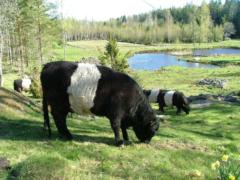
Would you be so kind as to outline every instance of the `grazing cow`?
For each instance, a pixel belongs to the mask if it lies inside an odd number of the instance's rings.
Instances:
[[[120,139],[119,131],[121,127],[123,138],[124,140],[128,141],[127,127],[132,126],[136,135],[141,142],[149,142],[157,130],[158,130],[159,124],[153,111],[142,90],[136,82],[131,78],[128,75],[114,71],[109,68],[92,64],[59,61],[57,62],[52,62],[45,65],[41,73],[41,81],[43,93],[44,126],[48,129],[49,136],[51,135],[51,131],[49,123],[48,109],[48,105],[50,105],[52,115],[59,133],[68,139],[73,139],[66,125],[66,117],[69,112],[75,112],[81,114],[93,114],[99,116],[106,116],[110,121],[111,126],[114,133],[116,145],[121,145],[125,142]]]
[[[187,99],[182,92],[165,90],[143,90],[144,93],[147,97],[150,103],[158,103],[159,105],[159,110],[164,113],[164,109],[162,109],[166,106],[176,106],[177,108],[177,112],[175,113],[180,114],[182,109],[187,114],[189,114],[190,108],[189,104]]]
[[[29,91],[30,89],[31,84],[31,80],[28,76],[24,76],[24,78],[22,79],[18,79],[14,80],[13,87],[14,85],[14,90],[20,93],[23,91]]]

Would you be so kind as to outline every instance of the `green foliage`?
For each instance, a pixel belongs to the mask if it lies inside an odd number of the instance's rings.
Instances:
[[[32,82],[30,88],[30,92],[34,98],[38,98],[42,97],[42,92],[40,80],[40,75],[39,77],[40,71],[39,72],[38,68],[34,68],[32,72],[31,71]]]
[[[102,65],[110,65],[112,69],[113,69],[120,72],[125,72],[129,66],[128,63],[127,59],[130,55],[130,51],[124,54],[121,54],[119,51],[116,39],[115,39],[111,37],[110,38],[105,47],[105,50],[99,57],[100,60]]]
[[[213,30],[213,38],[212,36],[213,41],[218,42],[223,40],[224,30],[222,26],[220,25],[221,26],[216,26],[212,28]]]
[[[232,26],[226,26],[225,35],[232,38],[240,38],[240,25],[239,21],[240,13],[240,1],[232,0],[225,1],[224,5],[220,0],[212,0],[208,4],[204,2],[199,6],[188,4],[181,8],[160,9],[147,13],[127,17],[123,17],[103,22],[95,22],[79,21],[72,19],[67,19],[63,20],[69,25],[66,29],[68,36],[68,40],[74,41],[96,39],[108,39],[108,34],[112,34],[118,41],[143,44],[148,45],[163,42],[171,43],[174,42],[190,42],[194,43],[219,41],[224,37],[224,33],[222,29],[226,23],[231,23]]]
[[[234,160],[234,159],[229,157],[229,155],[223,155],[221,160],[219,161],[217,161],[211,164],[212,169],[216,171],[218,175],[218,179],[223,180],[238,180],[240,177],[240,161],[238,160]]]
[[[53,55],[49,51],[60,42],[60,24],[57,18],[57,14],[55,10],[55,6],[49,4],[43,0],[10,0],[7,9],[8,9],[4,15],[8,17],[7,21],[9,24],[3,28],[7,35],[4,35],[4,42],[5,46],[4,51],[4,58],[5,62],[9,62],[12,66],[16,66],[20,71],[22,76],[25,73],[29,66],[37,64],[42,64],[47,61],[47,59]],[[18,49],[17,51],[14,49]]]
[[[229,22],[225,22],[227,23],[224,23],[224,36],[226,39],[229,38],[236,33],[236,31],[233,23]]]

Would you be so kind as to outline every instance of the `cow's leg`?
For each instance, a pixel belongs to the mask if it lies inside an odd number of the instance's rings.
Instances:
[[[60,134],[66,138],[66,139],[71,140],[72,138],[72,136],[69,131],[66,124],[66,118],[68,113],[65,109],[65,111],[60,109],[54,108],[52,106],[52,112],[51,112],[55,122],[57,128]]]
[[[177,110],[176,114],[179,115],[181,112],[181,107],[177,106]]]
[[[185,107],[183,106],[182,108],[186,114],[189,114],[189,110]]]
[[[121,126],[121,127],[123,138],[125,141],[129,141],[128,133],[127,132],[127,128],[125,126]]]
[[[20,86],[17,91],[20,93],[22,92],[22,88]]]
[[[159,109],[163,114],[164,112],[164,105],[160,103],[159,104]]]
[[[110,119],[112,129],[114,133],[115,139],[115,143],[118,147],[119,146],[123,145],[123,140],[120,139],[120,135],[119,131],[120,131],[121,118],[112,118],[114,119]]]

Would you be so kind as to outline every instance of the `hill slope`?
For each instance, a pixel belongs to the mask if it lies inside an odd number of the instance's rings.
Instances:
[[[217,160],[223,153],[231,153],[232,156],[238,155],[240,147],[240,134],[239,130],[240,122],[239,104],[213,104],[209,107],[200,109],[193,109],[187,117],[184,113],[180,116],[175,116],[175,109],[166,108],[166,112],[169,114],[170,118],[162,123],[158,133],[153,139],[150,145],[144,144],[139,144],[133,132],[128,130],[132,143],[124,148],[118,148],[114,146],[113,134],[108,121],[104,118],[98,118],[95,120],[88,120],[88,118],[75,116],[72,118],[68,118],[68,126],[75,140],[66,142],[60,139],[55,127],[51,119],[51,125],[53,128],[53,137],[49,140],[42,127],[43,118],[40,112],[40,107],[31,100],[23,96],[8,90],[1,88],[0,91],[0,158],[3,157],[10,161],[11,169],[0,170],[0,179],[97,179],[101,178],[108,179],[142,179],[191,179],[199,174],[194,173],[198,170],[201,172],[199,179],[211,179],[216,178],[215,172],[210,169],[211,163]]]

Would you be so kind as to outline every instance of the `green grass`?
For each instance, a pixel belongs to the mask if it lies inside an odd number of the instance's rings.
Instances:
[[[150,145],[143,144],[139,144],[132,130],[128,130],[132,143],[124,148],[118,148],[114,146],[113,134],[108,120],[104,118],[99,118],[95,121],[87,119],[83,117],[68,118],[68,126],[74,136],[74,140],[69,142],[60,140],[52,119],[53,137],[49,140],[42,127],[42,115],[32,110],[31,106],[22,106],[24,110],[16,110],[10,106],[3,108],[0,107],[0,157],[5,156],[11,163],[12,169],[0,171],[0,178],[5,179],[122,179],[216,179],[216,174],[210,168],[211,163],[218,159],[221,155],[226,153],[235,156],[239,155],[240,149],[240,118],[239,104],[214,104],[209,107],[201,109],[194,109],[187,115],[175,116],[176,109],[166,108],[166,112],[171,118],[162,124],[157,134],[153,139]],[[226,94],[233,91],[239,91],[239,77],[240,67],[231,66],[229,67],[214,69],[196,69],[173,67],[166,68],[156,71],[140,71],[136,73],[142,85],[146,88],[155,88],[178,89],[189,95],[201,93],[222,94]],[[223,78],[228,80],[228,85],[225,89],[211,88],[202,86],[198,86],[194,83],[203,77],[213,77]],[[196,169],[202,173],[202,177],[196,177]],[[13,77],[10,73],[9,80]]]
[[[169,119],[161,123],[160,129],[150,144],[139,144],[133,130],[128,130],[132,143],[123,148],[114,147],[114,138],[109,121],[105,118],[98,118],[94,121],[84,117],[73,116],[68,118],[68,126],[74,137],[74,141],[62,141],[51,118],[53,133],[51,140],[47,138],[47,134],[43,129],[43,119],[42,114],[36,111],[37,107],[32,104],[24,103],[12,94],[2,94],[0,89],[0,157],[6,157],[10,162],[11,170],[0,170],[0,179],[69,179],[176,179],[217,179],[215,172],[211,168],[211,163],[216,161],[223,154],[229,154],[233,157],[238,157],[240,152],[240,117],[239,104],[213,104],[209,107],[198,109],[192,109],[189,115],[183,114],[179,116],[175,115],[176,109],[166,108],[166,114],[169,115]],[[157,71],[138,71],[130,73],[145,88],[158,88],[179,90],[190,96],[205,93],[225,95],[233,92],[239,92],[240,88],[239,80],[240,72],[240,66],[226,66],[222,68],[208,69],[173,67],[162,68]],[[67,60],[78,60],[82,57],[97,56],[99,48],[103,49],[107,41],[83,41],[70,43]],[[126,53],[129,49],[133,52],[170,49],[191,49],[193,45],[184,44],[147,46],[125,43],[119,43],[121,51]],[[197,85],[196,82],[203,78],[218,78],[227,80],[227,86],[223,89]],[[12,89],[12,81],[19,75],[5,68],[4,75],[5,80],[4,85],[7,89]],[[239,46],[239,41],[227,41],[222,43],[203,44],[198,46],[205,48],[212,46],[226,46],[235,47]],[[63,56],[63,49],[56,50],[57,56]],[[202,175],[197,177],[195,170],[200,171]],[[153,104],[154,109],[158,107]]]
[[[201,57],[197,57],[200,58],[196,60],[196,58],[192,57],[183,57],[179,59],[182,59],[187,60],[187,61],[203,63],[212,64],[220,66],[231,65],[240,65],[240,55],[220,55],[218,56],[213,56]]]
[[[228,67],[220,68],[209,69],[197,68],[171,67],[165,67],[160,69],[156,71],[139,71],[135,73],[140,80],[140,84],[145,88],[152,88],[152,89],[156,88],[167,89],[179,90],[183,92],[188,96],[192,95],[196,95],[201,93],[220,94],[227,94],[233,91],[240,91],[239,86],[240,66],[226,66]],[[206,86],[197,85],[197,82],[204,78],[216,78],[223,79],[227,81],[227,86],[223,89]]]
[[[131,51],[132,53],[143,52],[151,52],[172,51],[179,51],[181,50],[190,51],[194,49],[204,49],[208,48],[209,50],[210,48],[225,47],[240,48],[240,41],[238,40],[229,40],[227,41],[211,43],[203,43],[199,44],[197,43],[193,44],[189,43],[188,44],[184,43],[169,44],[163,43],[151,45],[145,45],[128,43],[120,42],[118,43],[120,51],[124,53]],[[89,41],[80,41],[68,42],[68,44],[66,47],[66,59],[69,60],[74,61],[78,61],[83,57],[98,57],[99,55],[99,50],[103,51],[107,41],[103,40],[93,40]],[[54,59],[61,60],[65,59],[64,58],[64,52],[63,48],[59,48],[54,50]]]

